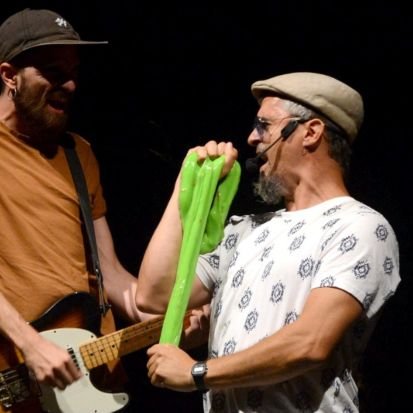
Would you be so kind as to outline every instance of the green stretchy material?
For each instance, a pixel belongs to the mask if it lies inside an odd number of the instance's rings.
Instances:
[[[207,158],[200,166],[196,152],[188,155],[184,161],[181,177],[181,182],[179,198],[179,207],[183,230],[183,236],[175,283],[172,292],[166,313],[161,333],[160,343],[165,343],[179,345],[183,326],[183,320],[186,311],[195,274],[198,255],[214,250],[223,237],[225,224],[228,212],[239,185],[241,169],[236,161],[227,176],[220,180],[220,176],[225,160],[223,156],[212,160]]]

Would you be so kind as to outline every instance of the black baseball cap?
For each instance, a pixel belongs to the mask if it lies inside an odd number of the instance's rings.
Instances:
[[[40,46],[55,45],[86,45],[107,44],[107,41],[83,41],[68,21],[55,12],[50,10],[42,9],[33,9],[27,8],[12,15],[3,22],[0,27],[0,63],[9,61],[24,51]]]

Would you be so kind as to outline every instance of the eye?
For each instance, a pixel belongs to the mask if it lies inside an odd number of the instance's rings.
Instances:
[[[270,124],[269,122],[262,119],[262,118],[257,117],[254,119],[253,128],[254,130],[255,128],[257,132],[260,136],[267,132],[268,128],[268,127]]]

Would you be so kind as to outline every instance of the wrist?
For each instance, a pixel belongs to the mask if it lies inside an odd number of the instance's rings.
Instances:
[[[196,361],[192,367],[191,372],[197,391],[198,390],[204,393],[208,391],[208,389],[205,383],[205,376],[207,375],[208,369],[207,362],[205,361]]]

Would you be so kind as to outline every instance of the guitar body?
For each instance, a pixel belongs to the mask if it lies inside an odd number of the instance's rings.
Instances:
[[[48,386],[39,386],[29,376],[25,365],[21,363],[18,353],[12,344],[0,336],[0,413],[39,413],[43,412],[58,413],[108,413],[117,411],[127,404],[128,396],[124,393],[105,393],[95,388],[90,379],[90,373],[85,367],[78,351],[79,344],[92,339],[99,335],[100,321],[100,313],[95,300],[88,293],[76,292],[61,299],[52,306],[38,319],[30,323],[47,338],[62,347],[68,350],[85,376],[62,391]]]
[[[83,373],[83,377],[63,390],[44,385],[38,385],[29,375],[27,370],[14,346],[9,342],[0,336],[0,413],[111,413],[122,409],[130,400],[126,393],[110,393],[98,389],[92,384],[91,374],[94,370],[135,351],[146,347],[159,341],[164,320],[164,316],[158,316],[100,337],[100,314],[95,301],[88,293],[75,293],[65,297],[51,307],[37,320],[31,323],[44,337],[66,350]],[[191,310],[187,310],[183,322],[184,326],[189,325]]]
[[[116,412],[125,406],[129,400],[127,393],[109,393],[103,392],[94,387],[90,379],[90,374],[88,370],[85,366],[79,352],[79,345],[96,338],[94,334],[87,330],[75,328],[61,328],[59,329],[44,331],[40,334],[61,347],[67,349],[74,359],[83,373],[83,377],[79,380],[73,383],[62,391],[58,389],[47,386],[40,386],[41,392],[39,399],[44,411],[49,413],[105,413]]]

